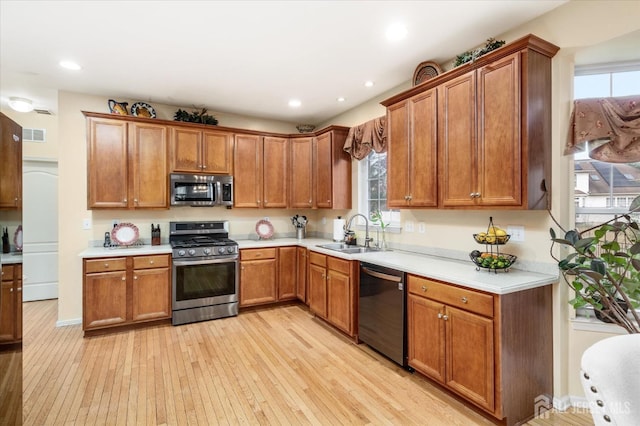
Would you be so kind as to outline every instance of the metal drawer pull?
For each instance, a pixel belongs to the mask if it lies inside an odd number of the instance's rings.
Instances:
[[[104,265],[105,268],[108,268],[109,266],[108,262],[107,264],[106,262]]]
[[[154,264],[154,260],[150,260],[149,262],[150,264]]]
[[[136,280],[139,278],[136,276],[134,276],[133,279]]]
[[[437,315],[439,319],[442,319],[443,318],[443,314],[442,313],[438,313],[438,315]]]
[[[466,304],[467,302],[468,304],[468,299],[466,297],[462,297],[461,299],[462,303]]]
[[[443,320],[447,321],[448,320],[448,316],[447,315],[443,315]]]
[[[421,289],[424,291],[422,292],[425,292],[427,291],[427,287],[423,285],[422,287],[421,285]]]

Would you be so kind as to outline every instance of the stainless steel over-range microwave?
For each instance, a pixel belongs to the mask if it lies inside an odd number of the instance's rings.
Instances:
[[[184,174],[171,173],[170,178],[170,186],[171,206],[227,206],[229,207],[233,205],[233,177],[224,175]]]

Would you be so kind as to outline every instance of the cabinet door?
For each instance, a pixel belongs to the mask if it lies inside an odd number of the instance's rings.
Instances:
[[[307,294],[307,253],[307,249],[302,247],[297,247],[297,271],[296,294],[297,298],[306,304],[307,300],[306,296]]]
[[[309,271],[308,294],[307,293],[309,307],[312,312],[324,318],[327,318],[327,302],[326,275],[326,268],[313,264],[309,264]]]
[[[263,184],[263,207],[267,208],[286,208],[288,200],[288,177],[289,164],[288,160],[289,152],[289,142],[287,138],[264,137],[262,163],[263,176],[262,180]]]
[[[168,176],[167,155],[168,142],[166,126],[137,123],[130,123],[130,130],[129,145],[130,167],[131,173],[129,177],[130,189],[129,206],[136,208],[168,208],[168,196],[167,191],[168,187],[167,174]]]
[[[329,322],[351,335],[352,334],[351,305],[352,301],[350,296],[351,292],[351,281],[349,275],[333,270],[327,270],[327,315]]]
[[[13,280],[2,280],[0,287],[0,342],[11,342],[15,340],[15,328],[16,320],[15,316],[16,300],[14,296],[14,285]]]
[[[132,292],[132,321],[143,321],[155,319],[167,318],[171,318],[171,273],[169,268],[160,268],[156,269],[133,270]]]
[[[278,300],[284,300],[295,299],[297,293],[296,289],[297,269],[297,247],[282,247],[278,249]]]
[[[478,70],[478,148],[478,191],[480,195],[479,201],[481,205],[518,206],[522,204],[520,117],[520,53],[515,53]]]
[[[438,203],[437,154],[437,115],[436,90],[432,89],[414,97],[409,100],[410,133],[409,140],[409,152],[408,156],[409,162],[408,172],[409,190],[409,206],[416,207],[437,207]]]
[[[387,117],[389,128],[388,138],[387,173],[387,202],[389,207],[406,207],[408,204],[408,196],[410,192],[409,185],[409,177],[408,173],[409,167],[409,122],[407,101],[390,106],[387,111]]]
[[[18,276],[16,276],[15,291],[16,314],[15,327],[15,340],[22,340],[23,318],[23,291],[22,289],[23,285],[21,268]]]
[[[331,133],[329,132],[319,136],[315,140],[315,168],[314,166],[315,197],[316,207],[323,208],[332,208],[333,181],[332,166],[332,146]]]
[[[121,324],[127,322],[127,294],[126,271],[117,271],[115,272],[109,272],[93,274],[86,274],[85,279],[83,297],[83,330],[88,329]]]
[[[128,208],[128,172],[127,123],[116,120],[89,118],[88,123],[88,194],[88,208]]]
[[[22,202],[22,128],[12,120],[0,113],[0,157],[2,160],[2,167],[0,167],[0,208],[5,209],[20,209]]]
[[[201,147],[202,141],[202,132],[199,130],[185,128],[171,127],[171,142],[170,155],[172,164],[171,168],[173,172],[200,172],[202,169]]]
[[[493,320],[455,308],[447,306],[446,311],[447,371],[446,384],[466,398],[491,411],[494,411],[494,355]]]
[[[477,198],[473,195],[477,192],[477,166],[476,161],[477,155],[476,138],[475,75],[472,71],[464,75],[442,84],[437,89],[438,103],[438,142],[439,156],[438,160],[441,207],[474,205]]]
[[[276,278],[276,259],[267,259],[263,260],[243,261],[240,264],[241,268],[240,275],[240,307],[241,307],[277,301]]]
[[[445,383],[445,364],[446,360],[445,353],[445,322],[440,318],[444,313],[444,305],[424,298],[409,294],[407,300],[407,316],[408,362],[411,367],[424,374],[442,383]]]
[[[291,191],[290,198],[290,208],[311,208],[313,205],[313,147],[312,138],[298,138],[290,140],[291,162],[290,171],[290,187]]]
[[[204,131],[202,135],[202,170],[207,173],[230,175],[232,172],[233,139],[231,134],[222,132]]]
[[[251,207],[255,208],[262,207],[262,137],[253,135],[235,135],[234,164],[234,207]]]

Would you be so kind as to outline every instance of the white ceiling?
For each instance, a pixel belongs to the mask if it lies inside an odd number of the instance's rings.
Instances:
[[[354,107],[410,80],[417,65],[427,60],[443,63],[463,52],[563,4],[567,0],[471,1],[110,1],[18,1],[0,0],[0,98],[4,106],[11,95],[33,99],[36,107],[56,111],[57,90],[94,94],[116,99],[133,99],[191,108],[195,107],[298,123],[317,124]],[[405,23],[409,35],[401,42],[388,42],[385,37],[386,27],[395,22]],[[57,66],[62,59],[75,60],[83,69],[72,73]],[[287,104],[290,98],[300,99],[302,106],[293,110]],[[363,87],[366,79],[376,82],[372,88]],[[337,97],[345,97],[346,101],[338,104]]]

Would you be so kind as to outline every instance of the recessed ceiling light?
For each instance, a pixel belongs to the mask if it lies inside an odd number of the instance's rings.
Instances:
[[[288,103],[289,107],[296,108],[300,107],[301,105],[301,101],[297,99],[291,99]]]
[[[407,29],[404,25],[399,23],[391,24],[387,29],[386,36],[389,41],[398,41],[404,39],[408,33]]]
[[[9,106],[14,110],[18,112],[31,112],[34,108],[31,100],[25,98],[15,97],[10,97],[8,103]]]
[[[343,97],[338,97],[337,100],[339,102],[344,102],[345,100],[345,98]]]
[[[372,81],[366,81],[364,84],[365,87],[372,87],[374,86],[374,82]]]
[[[64,68],[70,70],[79,70],[82,68],[78,64],[72,61],[66,61],[64,60],[59,62],[59,65]]]

